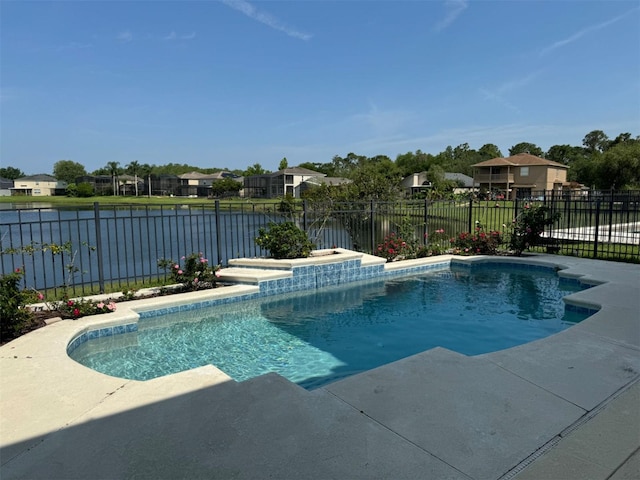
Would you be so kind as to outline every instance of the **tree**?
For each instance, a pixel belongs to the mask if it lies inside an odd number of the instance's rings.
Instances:
[[[24,172],[17,168],[9,166],[11,167],[8,167],[0,168],[0,177],[11,180],[14,180],[25,176]]]
[[[407,153],[398,155],[395,162],[402,176],[405,177],[411,174],[422,172],[428,170],[430,163],[432,163],[434,158],[433,155],[424,153],[419,149],[414,152],[407,152]]]
[[[283,170],[288,168],[288,161],[286,157],[285,157],[280,161],[279,165],[278,170]]]
[[[113,195],[117,195],[118,191],[117,185],[116,182],[116,177],[119,175],[120,171],[119,166],[119,162],[110,161],[112,162],[107,162],[107,166],[106,167],[110,173],[112,177]]]
[[[95,195],[95,191],[93,185],[90,183],[86,182],[82,182],[77,185],[77,190],[76,192],[78,197],[91,197]]]
[[[130,175],[132,174],[134,175],[134,179],[135,195],[137,198],[138,194],[138,172],[139,174],[141,167],[138,161],[131,161],[126,167],[126,173]]]
[[[243,187],[241,183],[229,177],[217,180],[212,183],[211,189],[213,197],[218,197],[222,196],[227,193],[236,193],[240,191]]]
[[[566,165],[570,165],[579,160],[585,158],[585,149],[581,147],[565,144],[563,145],[555,145],[551,146],[545,155],[546,159]]]
[[[609,148],[610,142],[607,135],[603,131],[599,130],[594,130],[585,135],[582,143],[589,153],[600,152],[604,152]]]
[[[332,167],[330,163],[320,163],[304,162],[298,165],[300,168],[304,168],[318,172],[323,173],[328,176],[334,176]]]
[[[500,158],[503,156],[499,148],[494,144],[485,144],[477,151],[480,156],[482,161],[489,160],[495,158]]]
[[[605,189],[613,189],[636,188],[640,187],[640,142],[628,142],[621,143],[609,149],[600,156],[596,162],[595,169],[595,183],[598,188]]]
[[[527,153],[535,156],[542,157],[543,153],[542,149],[536,145],[532,143],[526,142],[522,142],[512,146],[509,150],[509,155],[512,156],[516,155],[520,153]]]
[[[84,166],[71,160],[60,160],[54,164],[53,171],[53,175],[58,180],[63,181],[69,184],[76,182],[76,178],[87,175],[87,173]]]
[[[248,169],[244,172],[244,176],[261,175],[267,173],[267,172],[259,163],[255,163],[255,164],[247,168]]]

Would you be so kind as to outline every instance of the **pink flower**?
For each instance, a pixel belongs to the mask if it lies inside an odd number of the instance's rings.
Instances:
[[[42,293],[38,292],[37,296],[38,300],[42,300],[44,299],[44,295]]]
[[[216,271],[215,274],[215,276],[219,278],[221,276],[221,272],[220,271]]]
[[[99,309],[103,309],[105,306],[106,305],[102,302],[99,303],[95,306]]]
[[[173,268],[175,269],[179,269],[180,268],[178,264],[175,264]]]
[[[187,257],[184,256],[182,256],[181,259],[183,260]]]
[[[200,261],[201,263],[205,263],[208,261],[204,258],[201,258]]]
[[[183,272],[180,268],[177,273],[180,275],[184,274],[183,273]]]
[[[114,302],[112,301],[108,304],[107,308],[111,311],[115,311],[116,310],[116,306]]]

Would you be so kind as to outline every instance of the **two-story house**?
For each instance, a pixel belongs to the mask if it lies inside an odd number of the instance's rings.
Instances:
[[[12,195],[37,196],[46,196],[65,195],[65,191],[67,186],[66,182],[57,180],[55,177],[47,174],[37,174],[16,179],[13,186],[10,190]]]
[[[327,177],[323,173],[300,167],[292,167],[268,174],[248,176],[244,178],[244,193],[245,197],[263,198],[276,198],[290,195],[296,197],[300,197],[300,185],[313,177]]]
[[[567,171],[569,167],[562,164],[525,153],[521,153],[510,157],[492,159],[472,165],[474,172],[474,182],[482,191],[499,192],[512,199],[530,197],[532,192],[549,191],[553,190],[560,191],[567,182]]]

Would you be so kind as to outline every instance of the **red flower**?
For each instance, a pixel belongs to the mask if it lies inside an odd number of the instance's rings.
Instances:
[[[15,271],[15,273],[20,273],[21,272],[20,268],[16,268]]]
[[[80,312],[78,308],[75,308],[73,311],[73,315],[75,316],[79,316],[80,314]]]
[[[67,303],[67,306],[73,306],[74,304],[73,300],[69,300]]]

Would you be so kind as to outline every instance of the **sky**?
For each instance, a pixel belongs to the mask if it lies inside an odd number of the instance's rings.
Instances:
[[[292,167],[304,162],[328,163],[336,155],[397,155],[418,150],[434,154],[464,143],[475,149],[492,142],[507,156],[509,147],[521,142],[533,142],[544,150],[555,144],[581,145],[585,135],[596,128],[613,138],[623,132],[640,135],[640,1],[536,1],[422,0],[405,1],[323,0],[259,1],[232,0],[174,1],[0,1],[0,167],[15,166],[27,174],[51,173],[57,160],[74,160],[91,172],[114,160],[124,167],[132,161],[158,165],[174,163],[206,168],[244,169],[257,163],[274,172],[284,157]]]

